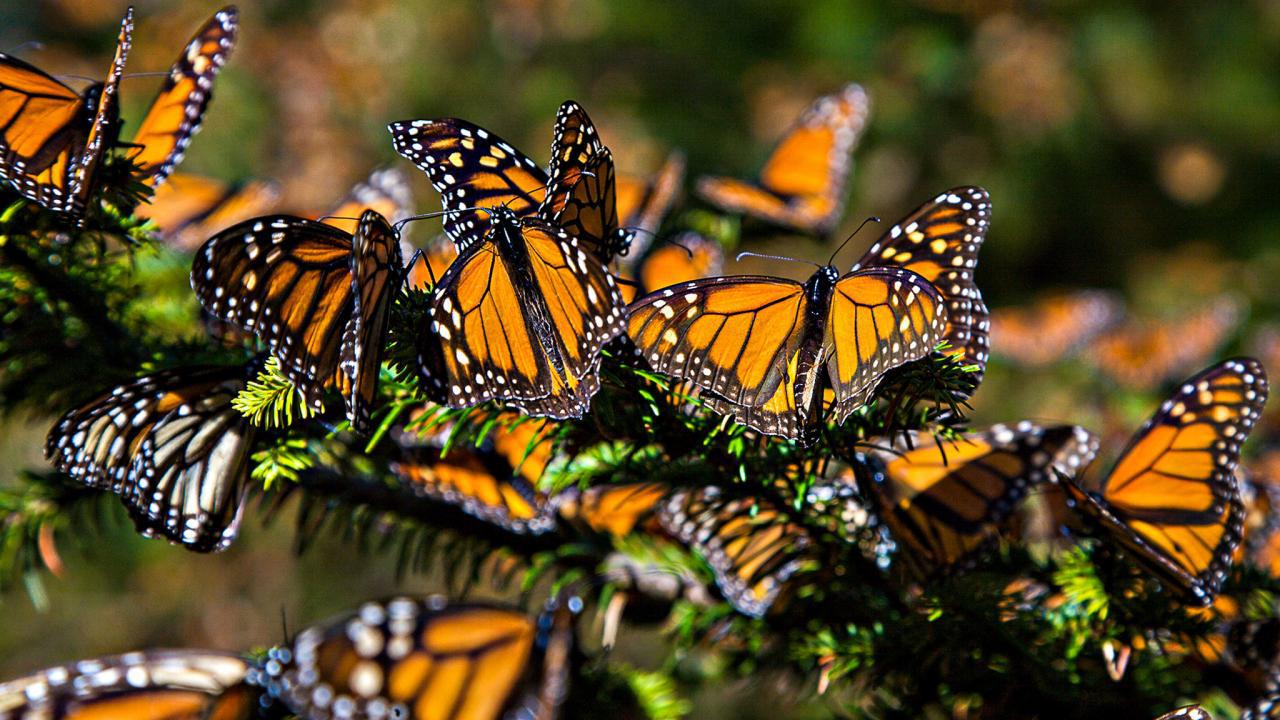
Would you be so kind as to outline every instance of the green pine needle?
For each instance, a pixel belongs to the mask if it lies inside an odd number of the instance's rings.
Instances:
[[[282,373],[279,359],[271,355],[256,379],[248,383],[232,402],[232,406],[256,426],[269,429],[286,427],[292,425],[296,416],[301,419],[308,419],[314,415],[312,408],[304,402],[301,394],[296,388]]]

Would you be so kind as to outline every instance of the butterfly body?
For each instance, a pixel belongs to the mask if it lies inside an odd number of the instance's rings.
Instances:
[[[490,218],[491,230],[484,241],[466,247],[441,279],[432,301],[430,331],[420,335],[420,362],[431,389],[440,401],[452,407],[470,407],[489,400],[511,403],[531,414],[556,418],[581,417],[599,386],[597,371],[603,346],[623,331],[623,299],[612,276],[597,257],[560,228],[536,219],[521,218],[511,210],[497,207]]]
[[[694,383],[709,406],[760,432],[805,441],[813,439],[822,418],[823,392],[828,383],[835,394],[834,413],[839,423],[866,401],[885,372],[900,364],[928,355],[947,321],[942,298],[933,285],[912,271],[896,268],[869,268],[840,276],[832,266],[821,267],[805,283],[765,276],[734,276],[698,280],[651,293],[631,306],[628,331],[641,357],[660,372]]]

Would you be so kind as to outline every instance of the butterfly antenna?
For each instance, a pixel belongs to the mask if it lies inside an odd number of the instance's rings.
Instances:
[[[59,74],[55,76],[58,80],[67,79],[71,79],[83,81],[91,83],[96,83],[101,82],[100,79],[80,75],[70,74]]]
[[[359,221],[359,218],[349,216],[329,215],[324,215],[316,218],[316,222],[322,222],[326,220],[333,219],[348,220]]]
[[[877,223],[881,222],[880,218],[875,216],[869,216],[833,251],[827,263],[829,265],[833,262],[835,258],[844,248],[868,223],[873,222]]]
[[[743,251],[736,256],[736,260],[740,261],[744,257],[749,257],[799,263],[810,265],[821,268],[821,266],[811,261],[783,256],[758,253],[747,251]]]
[[[437,217],[471,211],[482,211],[488,213],[492,212],[491,208],[476,206],[474,207],[468,207],[448,209],[431,213],[413,215],[396,222],[392,226],[395,231],[399,232],[401,227],[410,222]]]
[[[170,73],[167,71],[150,71],[146,72],[128,73],[122,76],[122,80],[129,79],[134,79],[154,77],[167,77]]]

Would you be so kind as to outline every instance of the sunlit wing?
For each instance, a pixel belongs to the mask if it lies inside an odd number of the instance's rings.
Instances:
[[[452,449],[442,459],[436,451],[414,462],[392,463],[391,469],[405,487],[417,495],[458,507],[471,516],[514,533],[525,534],[539,534],[555,529],[555,515],[546,498],[520,477],[509,474],[502,476],[493,464],[488,463],[477,453]]]
[[[435,189],[441,194],[444,210],[448,211],[443,222],[445,232],[461,250],[480,242],[491,228],[489,213],[462,208],[506,207],[521,217],[532,216],[545,200],[548,177],[537,164],[504,140],[466,121],[449,118],[437,120],[417,120],[392,123],[389,127],[396,151],[423,170]]]
[[[707,402],[761,432],[798,438],[804,421],[794,403],[795,366],[803,338],[804,320],[808,305],[800,282],[764,276],[733,276],[694,281],[655,292],[629,306],[628,333],[640,356],[654,369],[714,394]]]
[[[614,169],[611,154],[607,149],[602,149],[584,165],[582,171],[559,213],[551,217],[551,222],[562,227],[571,235],[579,240],[585,249],[604,262],[627,252],[630,235],[622,232],[618,225],[614,184]]]
[[[845,275],[836,283],[827,316],[822,356],[825,360],[831,386],[834,390],[836,420],[841,423],[868,399],[884,373],[902,364],[927,356],[943,336],[948,316],[941,295],[930,282],[910,271],[892,268],[869,268]],[[822,401],[820,397],[799,399],[801,406],[811,406]],[[821,393],[817,384],[803,389],[809,394]]]
[[[162,184],[182,158],[193,136],[197,133],[211,97],[213,83],[235,44],[237,34],[238,12],[233,5],[216,12],[189,41],[171,68],[165,81],[131,141],[141,148],[133,157],[142,175],[143,182],[153,187]]]
[[[291,216],[275,215],[245,221],[210,238],[194,256],[191,275],[192,286],[204,308],[218,318],[257,335],[281,361],[282,370],[315,409],[320,409],[323,388],[337,379],[342,341],[354,305],[351,236],[329,225]]]
[[[1238,303],[1229,297],[1223,297],[1194,313],[1161,322],[1131,321],[1111,329],[1096,338],[1089,347],[1089,356],[1103,373],[1124,386],[1139,389],[1151,389],[1209,360],[1236,328],[1242,316]]]
[[[88,201],[96,169],[115,131],[118,120],[117,90],[131,44],[133,10],[129,7],[122,22],[113,61],[105,81],[88,89],[82,98],[42,71],[15,58],[0,54],[0,179],[6,180],[25,197],[52,211],[71,214],[80,222]]]
[[[0,684],[0,716],[9,720],[204,720],[221,695],[242,682],[251,667],[245,660],[233,654],[201,650],[150,650],[87,660],[48,669]],[[224,715],[217,720],[230,720],[230,716]]]
[[[658,516],[663,528],[702,555],[715,571],[717,584],[726,598],[739,612],[756,617],[764,615],[783,590],[786,583],[803,564],[811,542],[806,531],[769,503],[752,498],[730,496],[714,486],[674,493],[659,506]]]
[[[384,217],[374,210],[364,210],[353,238],[350,262],[353,307],[342,338],[337,385],[346,402],[348,420],[358,432],[368,432],[370,423],[370,410],[375,400],[377,384],[390,316],[390,307],[397,293],[399,276],[402,266],[399,237]]]
[[[721,245],[714,240],[693,232],[685,232],[655,246],[637,263],[635,275],[643,292],[649,292],[660,288],[719,275],[723,270],[724,253]],[[631,288],[623,288],[625,293]]]
[[[700,195],[723,210],[750,215],[774,224],[816,234],[829,233],[838,222],[843,208],[846,184],[852,164],[851,154],[866,124],[870,105],[865,91],[857,84],[849,84],[839,93],[821,97],[811,105],[785,134],[767,161],[756,182],[749,183],[729,178],[705,177],[699,180],[697,188]]]
[[[44,452],[57,468],[81,483],[119,495],[143,535],[160,535],[200,552],[224,549],[236,536],[254,429],[230,402],[245,385],[248,370],[240,367],[202,367],[159,371],[118,387],[63,416],[49,433]]]
[[[859,469],[865,492],[875,501],[879,518],[886,523],[896,542],[910,549],[913,558],[931,572],[963,567],[997,538],[1001,523],[1007,519],[1030,488],[1055,481],[1059,473],[1073,475],[1090,462],[1097,452],[1097,439],[1078,426],[1041,427],[1025,421],[1013,427],[1001,425],[951,441],[919,437],[914,449],[888,455]]]
[[[990,199],[986,191],[976,187],[963,187],[950,190],[925,203],[890,228],[867,252],[853,269],[876,267],[897,267],[912,271],[933,284],[945,301],[947,309],[947,324],[944,337],[951,352],[961,354],[966,362],[979,367],[972,379],[979,382],[989,354],[989,313],[974,279],[980,249],[988,230],[991,213]]]
[[[491,720],[507,717],[554,718],[568,688],[568,655],[573,642],[571,620],[556,612],[547,623],[509,608],[471,603],[451,605],[438,596],[364,603],[359,609],[302,631],[286,653],[272,652],[278,663],[270,667],[265,680],[269,691],[300,717],[328,716],[328,707],[349,707],[353,718],[389,717],[414,719]]]
[[[549,179],[544,198],[538,209],[537,215],[545,219],[555,219],[562,213],[584,172],[596,170],[587,167],[604,148],[592,122],[580,105],[573,101],[565,101],[558,111],[553,133],[551,161],[547,175]],[[612,163],[608,168],[612,174]]]
[[[1026,307],[1015,306],[997,309],[991,313],[991,335],[996,353],[1023,365],[1038,366],[1049,364],[1069,357],[1118,320],[1122,312],[1121,302],[1109,292],[1097,290],[1083,290],[1074,292],[1047,296]]]
[[[591,531],[621,538],[631,533],[639,525],[653,516],[661,501],[671,490],[667,485],[656,483],[633,483],[627,484],[595,486],[581,491],[573,489],[555,496],[554,501],[557,513],[569,523],[584,527]]]
[[[1135,559],[1195,601],[1205,605],[1213,599],[1224,580],[1241,537],[1244,511],[1235,471],[1241,447],[1267,399],[1267,382],[1262,366],[1253,359],[1243,358],[1224,361],[1186,380],[1135,435],[1115,466],[1096,489],[1068,481],[1063,484],[1078,505],[1098,520],[1109,535],[1130,550]]]
[[[517,415],[509,413],[505,416],[506,423],[498,425],[492,433],[492,443],[494,451],[506,460],[513,470],[535,487],[552,461],[554,450],[554,438],[549,437],[555,426],[552,422],[544,420],[527,420],[515,423]]]

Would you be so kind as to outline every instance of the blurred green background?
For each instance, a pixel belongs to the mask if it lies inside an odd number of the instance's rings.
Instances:
[[[1228,343],[1246,349],[1253,331],[1280,309],[1272,288],[1280,263],[1280,2],[1182,3],[1070,0],[1023,3],[996,0],[663,2],[652,0],[341,0],[241,3],[241,38],[182,169],[231,180],[265,176],[281,183],[286,208],[323,208],[376,166],[394,163],[413,174],[419,213],[440,208],[424,177],[393,153],[385,124],[396,119],[453,115],[477,121],[544,161],[555,109],[568,97],[587,107],[624,173],[649,174],[672,147],[687,153],[691,177],[709,173],[751,176],[782,129],[813,97],[855,80],[870,90],[874,115],[858,151],[844,231],[875,214],[889,222],[948,187],[976,183],[991,191],[995,214],[977,278],[991,306],[1018,305],[1052,288],[1088,286],[1118,290],[1136,313],[1170,319],[1227,290],[1246,302],[1249,321]],[[60,547],[67,571],[45,584],[47,609],[39,611],[18,591],[7,596],[0,631],[0,677],[63,660],[155,644],[242,648],[280,639],[282,611],[292,628],[376,593],[433,588],[430,577],[396,583],[389,560],[359,556],[337,541],[294,559],[286,522],[261,531],[251,510],[244,537],[227,553],[205,558],[134,537],[118,512],[112,530]],[[56,74],[101,77],[125,3],[112,0],[0,3],[0,46]],[[1031,417],[1089,422],[1101,412],[1071,390],[1081,368],[1023,373],[999,362],[999,346],[991,378],[975,400],[978,422]],[[130,72],[162,71],[217,3],[141,1]],[[49,418],[12,418],[0,438],[0,477],[42,465],[40,446]],[[822,259],[828,252],[810,240],[772,237],[744,247]],[[160,80],[137,77],[123,85],[124,116],[138,118]],[[1151,406],[1126,397],[1118,425],[1130,428]],[[877,235],[865,231],[846,252],[849,264]],[[795,276],[806,269],[782,264],[768,271]],[[428,221],[413,230],[420,240],[434,231]],[[752,700],[760,716],[779,712]]]

